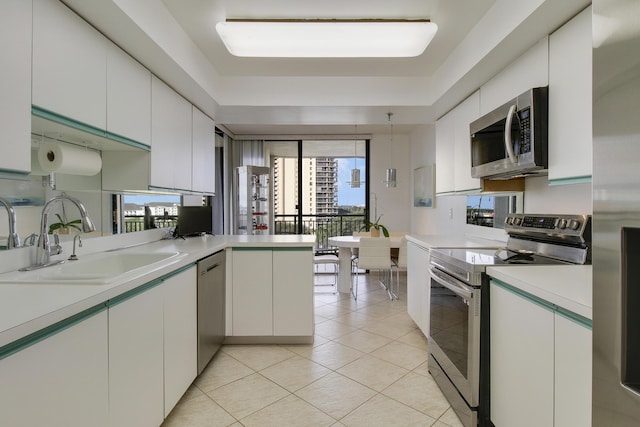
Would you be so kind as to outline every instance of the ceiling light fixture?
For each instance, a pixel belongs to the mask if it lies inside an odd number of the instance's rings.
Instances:
[[[437,25],[428,20],[372,19],[343,20],[338,19],[228,19],[217,24],[216,29],[223,42],[232,55],[244,57],[302,57],[306,58],[387,57],[414,57],[423,53],[437,31]]]
[[[396,168],[391,167],[386,169],[385,178],[383,182],[387,188],[396,188]],[[390,149],[391,147],[390,162],[393,166],[393,152],[394,148],[393,143],[393,125],[391,122],[391,118],[394,113],[388,111],[387,115],[390,126]]]

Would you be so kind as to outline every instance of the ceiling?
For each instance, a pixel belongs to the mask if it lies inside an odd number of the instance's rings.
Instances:
[[[432,123],[441,115],[462,100],[537,41],[566,21],[589,2],[584,0],[533,0],[521,3],[509,0],[174,0],[62,0],[70,7],[211,117],[228,132],[238,137],[269,136],[377,134],[389,132],[388,112],[392,112],[393,131],[399,134],[408,133],[418,125]],[[215,32],[215,23],[226,18],[403,18],[408,19],[427,18],[438,25],[438,32],[423,54],[414,58],[375,59],[371,58],[345,59],[241,58],[230,55]]]

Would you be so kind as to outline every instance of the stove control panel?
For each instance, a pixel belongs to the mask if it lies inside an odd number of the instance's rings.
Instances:
[[[521,237],[532,236],[543,234],[549,238],[554,238],[559,240],[576,241],[574,240],[590,241],[591,237],[591,215],[572,215],[562,214],[558,215],[538,214],[509,214],[505,220],[505,231],[511,236],[517,236]]]

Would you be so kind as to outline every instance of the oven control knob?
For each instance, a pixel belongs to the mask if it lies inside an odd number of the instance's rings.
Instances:
[[[570,220],[569,223],[568,227],[572,230],[577,230],[580,226],[580,222],[577,220]]]
[[[567,220],[565,219],[560,219],[558,223],[558,228],[561,229],[565,229],[567,226]]]
[[[514,224],[519,226],[522,222],[522,219],[520,217],[516,217],[515,219],[514,217]]]

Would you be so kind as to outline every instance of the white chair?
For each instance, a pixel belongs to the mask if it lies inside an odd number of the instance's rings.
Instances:
[[[397,258],[392,259],[396,272],[396,286],[397,292],[395,293],[392,292],[396,299],[399,299],[400,285],[399,276],[399,269],[405,269],[406,271],[407,265],[407,242],[406,237],[403,237],[402,236]]]
[[[370,270],[384,270],[391,271],[392,265],[390,254],[390,238],[366,237],[360,237],[359,248],[359,253],[357,258],[354,262],[356,267],[355,274],[355,282],[351,287],[351,293],[357,301],[358,290],[359,274],[359,269]],[[388,286],[381,281],[381,283],[388,293],[391,299],[394,299],[390,290],[391,282]],[[389,273],[389,281],[392,282],[392,275]]]
[[[314,264],[314,275],[319,273],[318,266],[323,265],[325,266],[325,273],[328,265],[332,266],[332,272],[334,276],[334,280],[332,284],[328,285],[333,287],[332,293],[337,293],[338,279],[339,264],[339,260],[337,256],[333,255],[315,255],[313,260]],[[314,282],[314,287],[324,286],[328,286],[323,283],[319,284]]]

